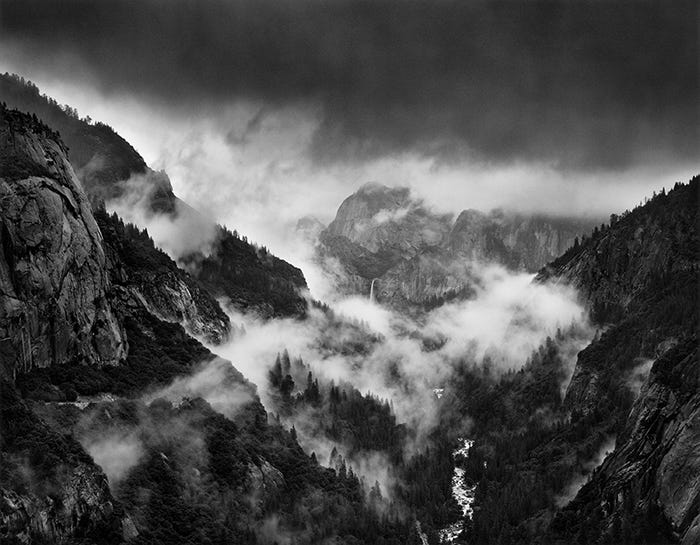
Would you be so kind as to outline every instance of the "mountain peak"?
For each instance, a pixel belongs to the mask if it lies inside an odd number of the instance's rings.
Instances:
[[[361,200],[368,203],[373,213],[383,209],[391,210],[400,207],[406,206],[411,199],[411,193],[409,187],[397,186],[388,186],[374,181],[370,181],[361,186],[358,190],[347,198],[343,204],[348,201]]]
[[[369,194],[377,192],[383,192],[388,191],[391,189],[389,186],[380,183],[376,181],[369,181],[364,184],[358,189],[356,193],[360,193]]]

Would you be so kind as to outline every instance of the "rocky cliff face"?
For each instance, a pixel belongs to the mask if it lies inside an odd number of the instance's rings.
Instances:
[[[95,536],[100,536],[104,543],[120,542],[125,533],[134,535],[128,519],[116,506],[109,489],[105,475],[70,437],[54,432],[34,414],[9,383],[1,381],[0,429],[2,440],[0,444],[3,462],[0,472],[0,541],[11,543],[71,543],[80,538],[95,543]]]
[[[97,209],[95,216],[104,238],[104,244],[108,261],[107,265],[113,285],[125,288],[150,312],[162,320],[179,323],[191,334],[205,339],[212,344],[219,344],[227,339],[231,328],[229,319],[217,302],[191,275],[179,268],[173,260],[156,247],[146,233],[133,226],[125,225],[115,214],[109,215],[102,209]]]
[[[135,149],[107,125],[99,122],[92,123],[80,118],[70,107],[61,107],[52,99],[41,94],[37,87],[23,78],[9,74],[0,74],[0,99],[10,107],[34,113],[59,132],[70,150],[70,161],[95,211],[108,202],[130,198],[133,190],[148,197],[140,203],[148,214],[164,215],[169,222],[178,223],[184,219],[214,233],[211,252],[195,251],[186,259],[189,264],[195,263],[190,272],[214,297],[226,297],[237,310],[256,312],[263,316],[299,316],[306,312],[306,303],[301,293],[307,286],[301,270],[266,252],[262,252],[243,237],[233,237],[231,232],[218,226],[182,201],[175,195],[166,173],[152,171]],[[216,332],[196,331],[199,326],[197,318],[184,316],[184,321],[193,327],[192,332],[217,336]],[[170,320],[184,309],[162,308],[160,314]],[[186,291],[170,283],[186,308],[189,302]]]
[[[71,112],[70,108],[62,107],[54,100],[42,95],[37,87],[23,78],[12,74],[0,74],[0,98],[10,107],[25,112],[32,112],[54,129],[60,132],[62,140],[70,150],[70,160],[91,202],[96,205],[121,194],[122,188],[119,184],[135,173],[142,173],[146,171],[146,164],[133,147],[108,126],[102,123],[87,123],[78,117],[77,112]]]
[[[340,263],[340,272],[333,265],[325,267],[336,277],[340,290],[349,293],[368,294],[372,280],[377,279],[375,286],[378,300],[400,307],[434,304],[444,298],[469,292],[471,283],[470,262],[496,262],[518,270],[535,271],[562,253],[579,236],[592,228],[595,222],[534,216],[530,217],[496,211],[487,214],[473,210],[463,211],[454,222],[452,216],[436,214],[411,196],[408,188],[391,188],[371,182],[346,199],[339,208],[335,219],[319,236],[319,253],[321,262],[327,265],[334,259]]]
[[[587,521],[596,520],[587,530],[589,538],[611,543],[636,542],[642,537],[657,536],[658,543],[679,541],[686,545],[697,544],[700,534],[700,399],[697,339],[691,338],[664,353],[656,360],[638,398],[635,403],[613,453],[607,458],[571,504],[558,515],[553,524],[553,534],[567,536],[583,532]]]
[[[13,491],[0,489],[0,503],[3,507],[1,517],[3,535],[27,540],[39,538],[57,544],[70,542],[75,538],[88,533],[88,529],[111,523],[114,516],[112,501],[104,474],[94,465],[81,465],[72,468],[64,481],[56,483],[59,493],[52,496],[20,495]]]
[[[419,202],[411,199],[410,192],[407,188],[391,188],[370,182],[345,200],[339,208],[336,217],[326,230],[327,235],[343,237],[375,254],[381,251],[394,251],[398,257],[406,257],[414,255],[426,248],[441,246],[446,240],[451,219],[449,215],[438,215],[431,212]]]
[[[65,148],[56,135],[45,126],[26,115],[4,109],[0,114],[0,247],[0,353],[5,374],[70,361],[81,361],[102,365],[117,364],[126,354],[126,340],[108,302],[109,280],[105,272],[105,257],[102,247],[102,237],[92,215],[88,201],[65,154]]]
[[[514,269],[535,271],[561,254],[573,244],[575,239],[593,228],[594,221],[584,220],[553,218],[535,215],[508,214],[500,210],[495,210],[488,214],[473,210],[466,210],[459,215],[450,233],[449,248],[459,255],[471,260],[500,262]]]
[[[604,332],[580,353],[564,402],[577,418],[615,421],[620,428],[615,449],[571,503],[556,516],[549,533],[555,544],[584,539],[591,542],[696,543],[700,534],[700,458],[697,454],[700,443],[700,378],[698,374],[697,334],[698,320],[697,298],[698,270],[697,206],[699,177],[686,184],[679,184],[669,193],[662,192],[644,206],[625,214],[572,249],[540,272],[537,279],[575,284]]]

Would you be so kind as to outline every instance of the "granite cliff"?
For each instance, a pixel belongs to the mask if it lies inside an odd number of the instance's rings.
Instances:
[[[303,293],[307,286],[303,274],[299,269],[249,242],[247,238],[216,224],[185,203],[175,195],[167,174],[150,169],[135,149],[109,126],[97,121],[79,117],[77,112],[68,105],[60,105],[53,99],[42,94],[35,85],[21,77],[11,74],[0,74],[0,98],[8,107],[34,113],[59,133],[74,172],[94,210],[124,199],[131,204],[135,193],[144,199],[137,199],[141,214],[165,217],[174,224],[183,223],[188,226],[195,222],[197,227],[212,233],[209,248],[205,250],[196,249],[185,256],[170,256],[181,260],[180,265],[186,265],[192,278],[198,281],[216,298],[225,298],[232,307],[240,311],[255,312],[264,317],[279,316],[303,316],[306,311],[306,303]],[[183,309],[154,308],[165,317],[183,313]],[[181,294],[184,302],[189,297],[171,277],[170,287]],[[197,319],[190,319],[189,323],[196,324]]]
[[[565,543],[573,536],[585,535],[589,539],[610,543],[622,543],[637,539],[648,540],[650,536],[659,543],[679,542],[685,545],[697,543],[700,538],[700,455],[697,448],[700,443],[700,380],[696,337],[691,337],[657,357],[618,439],[616,448],[604,461],[570,504],[558,514],[552,525],[551,532]]]
[[[574,243],[576,237],[592,229],[595,221],[515,214],[497,210],[487,213],[471,210],[462,211],[455,221],[450,214],[437,214],[420,201],[413,198],[407,188],[391,188],[375,183],[368,183],[342,202],[333,221],[319,236],[318,254],[320,262],[334,278],[341,292],[367,294],[374,279],[378,300],[400,308],[429,307],[437,305],[446,298],[463,296],[469,293],[472,280],[470,265],[476,262],[498,262],[512,269],[534,272],[553,259]]]
[[[100,365],[114,365],[124,359],[127,348],[125,338],[108,300],[110,281],[105,269],[106,259],[102,244],[102,236],[92,215],[88,201],[65,154],[65,148],[54,132],[34,118],[3,108],[0,114],[0,244],[0,351],[4,376],[13,376],[17,371],[77,360]]]
[[[179,323],[191,334],[205,339],[212,344],[219,344],[227,339],[232,328],[228,316],[223,312],[215,298],[194,278],[180,267],[166,254],[157,248],[146,232],[124,222],[115,214],[109,214],[103,209],[96,209],[95,217],[104,237],[104,247],[108,259],[107,266],[113,286],[117,289],[122,289],[137,299],[153,314],[163,320]]]

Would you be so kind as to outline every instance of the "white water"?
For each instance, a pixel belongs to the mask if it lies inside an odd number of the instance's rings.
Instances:
[[[425,534],[422,530],[421,524],[417,519],[415,523],[417,533],[421,541],[421,545],[429,545],[427,534]]]
[[[375,301],[374,289],[374,285],[377,279],[373,279],[371,283],[370,294],[369,298],[370,302],[374,303],[376,300]]]
[[[476,485],[472,486],[467,485],[465,477],[465,470],[460,467],[455,467],[452,479],[452,492],[453,496],[462,510],[462,519],[469,518],[472,516]],[[441,542],[448,543],[454,542],[462,531],[462,520],[460,520],[439,531]],[[453,452],[453,457],[460,455],[464,457],[468,456],[469,451],[475,441],[468,439],[458,438],[460,446]]]

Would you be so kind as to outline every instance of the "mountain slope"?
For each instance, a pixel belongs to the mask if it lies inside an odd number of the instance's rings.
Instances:
[[[673,348],[656,360],[617,442],[617,446],[575,498],[553,521],[551,532],[557,542],[568,543],[575,539],[601,540],[605,542],[664,543],[680,542],[690,545],[700,539],[700,389],[697,338],[691,337]]]
[[[571,248],[539,273],[538,280],[543,281],[554,278],[574,285],[583,293],[595,319],[601,322],[619,320],[625,313],[633,312],[649,304],[650,299],[674,283],[692,280],[698,269],[698,239],[697,230],[698,178],[694,177],[688,184],[679,184],[667,194],[664,190],[643,206],[620,216],[613,216],[613,223],[600,231],[597,227],[590,237],[581,244]]]
[[[319,236],[318,258],[334,276],[341,292],[369,294],[371,281],[376,280],[375,291],[378,300],[400,308],[430,307],[447,298],[468,294],[473,281],[470,272],[470,264],[474,262],[497,262],[514,269],[535,271],[562,253],[581,234],[593,227],[595,221],[539,216],[526,216],[497,210],[487,214],[473,210],[464,210],[454,221],[451,215],[437,214],[412,197],[408,188],[391,188],[370,182],[342,202],[333,221]],[[341,272],[334,265],[336,260],[340,262]]]
[[[324,468],[298,445],[294,430],[286,430],[265,412],[254,387],[229,362],[216,357],[183,329],[180,320],[192,328],[192,316],[160,318],[189,304],[207,326],[215,325],[222,312],[191,278],[154,247],[147,234],[99,210],[99,226],[106,231],[103,238],[57,134],[34,117],[2,107],[0,131],[0,185],[2,189],[2,287],[3,371],[0,383],[0,536],[3,543],[112,544],[121,543],[158,545],[291,542],[303,544],[338,543],[418,544],[411,523],[373,510],[355,473]],[[109,313],[121,343],[108,362],[93,344],[101,333],[92,331],[101,311]],[[41,348],[23,352],[24,344]]]
[[[677,184],[667,195],[664,190],[643,206],[617,219],[543,270],[537,278],[564,281],[578,286],[598,322],[609,324],[606,332],[580,355],[564,402],[577,413],[593,415],[604,402],[614,401],[616,390],[630,389],[635,373],[654,363],[630,412],[617,410],[621,425],[615,449],[572,503],[555,518],[550,533],[553,540],[564,543],[577,539],[615,543],[622,539],[643,543],[692,543],[697,539],[700,508],[700,482],[697,477],[700,466],[696,453],[700,443],[699,411],[700,403],[697,344],[698,312],[697,304],[699,263],[697,227],[700,178],[695,177],[687,184]]]
[[[118,196],[121,190],[118,182],[129,179],[133,173],[144,173],[147,167],[142,157],[109,126],[98,122],[91,124],[79,118],[76,112],[69,107],[59,105],[55,100],[41,95],[39,89],[30,82],[15,74],[0,74],[0,98],[8,107],[35,114],[47,124],[60,132],[63,141],[70,151],[71,161],[92,203],[97,203]]]
[[[226,298],[226,303],[241,311],[256,313],[266,318],[278,316],[304,316],[307,306],[303,294],[307,287],[305,279],[301,270],[268,252],[266,248],[258,248],[225,228],[219,228],[217,238],[210,255],[204,256],[200,254],[190,255],[182,260],[192,267],[195,276],[214,296]]]
[[[125,339],[107,298],[110,286],[100,232],[91,213],[89,203],[65,155],[65,148],[54,132],[34,118],[2,107],[0,111],[0,293],[0,350],[3,374],[10,377],[17,371],[75,360],[82,360],[97,364],[115,364],[124,358],[126,352]]]
[[[0,383],[0,450],[2,457],[0,472],[0,540],[4,543],[27,543],[38,542],[62,544],[77,539],[108,544],[121,542],[124,537],[128,537],[133,526],[130,520],[115,502],[111,494],[104,474],[76,441],[52,430],[34,414],[9,383],[3,380]]]
[[[697,221],[698,177],[656,197],[584,239],[539,273],[537,282],[574,284],[591,310],[598,330],[592,341],[582,350],[566,330],[547,342],[519,372],[496,376],[481,368],[463,368],[445,393],[447,418],[470,417],[473,443],[464,467],[468,481],[477,484],[473,518],[466,525],[466,542],[493,544],[648,543],[692,543],[691,523],[698,514],[697,452],[700,444],[697,422],[698,386],[697,368],[698,286]],[[574,356],[573,370],[564,362]]]
[[[119,542],[123,529],[122,514],[115,506],[103,473],[75,440],[52,431],[36,417],[16,392],[12,382],[23,374],[41,372],[51,367],[63,368],[72,365],[114,369],[126,358],[128,346],[125,329],[110,301],[111,286],[100,233],[83,190],[65,156],[65,147],[54,131],[33,117],[0,107],[0,346],[0,388],[2,476],[0,490],[3,541],[40,539],[48,542],[65,543],[74,538],[103,539],[105,543]],[[56,386],[47,385],[42,389],[45,395],[57,395],[61,390]]]
[[[189,264],[197,264],[191,268],[192,275],[216,298],[225,297],[237,310],[254,311],[265,317],[276,316],[300,316],[306,312],[306,303],[302,293],[306,287],[305,279],[299,269],[247,242],[246,238],[234,236],[227,228],[218,226],[182,201],[174,193],[166,173],[152,171],[134,148],[107,125],[78,117],[77,112],[68,106],[61,106],[49,97],[40,94],[39,89],[30,82],[16,75],[0,74],[0,99],[9,107],[33,113],[57,130],[70,151],[70,161],[94,209],[98,209],[107,203],[129,197],[134,188],[128,181],[135,175],[138,193],[146,196],[143,213],[154,216],[164,215],[174,223],[183,218],[194,219],[198,228],[214,233],[211,251],[207,254],[196,250],[184,259]]]
[[[231,328],[229,319],[214,298],[199,282],[177,266],[173,260],[155,246],[147,233],[132,225],[125,225],[116,214],[109,215],[104,209],[97,208],[94,215],[104,239],[104,245],[108,260],[108,268],[113,284],[137,295],[152,313],[164,320],[182,324],[189,333],[203,337],[213,344],[219,344],[227,339]]]

